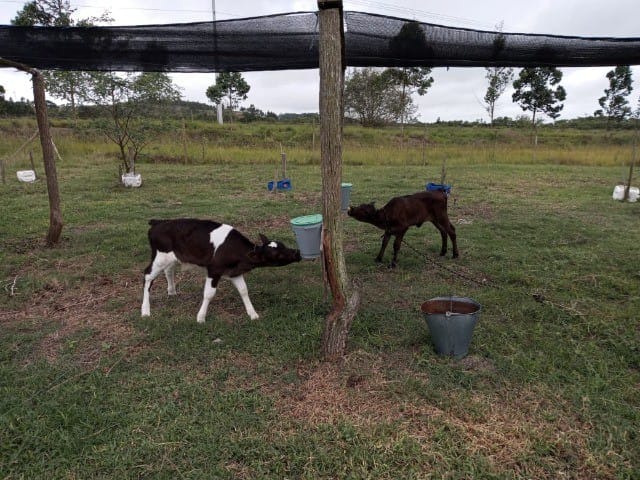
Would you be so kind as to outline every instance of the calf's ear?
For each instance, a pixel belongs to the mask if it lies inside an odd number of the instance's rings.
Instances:
[[[263,245],[267,245],[269,242],[268,238],[264,235],[263,234],[259,234],[260,240],[261,240]]]

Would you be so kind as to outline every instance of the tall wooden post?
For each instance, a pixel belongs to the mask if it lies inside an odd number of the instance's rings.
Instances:
[[[45,89],[43,75],[37,70],[31,69],[34,97],[34,102],[43,156],[50,210],[50,221],[49,230],[46,239],[47,245],[51,246],[58,243],[61,233],[63,225],[62,215],[60,205],[60,199],[55,162],[55,152],[50,132],[45,96]]]
[[[45,96],[45,86],[43,76],[38,70],[17,62],[5,59],[0,57],[0,65],[12,67],[32,75],[34,98],[34,103],[38,127],[38,131],[34,136],[39,132],[42,150],[45,173],[46,177],[50,211],[50,225],[46,240],[47,245],[51,246],[59,242],[63,225],[62,216],[60,205],[60,198],[54,154],[56,150],[51,137],[48,118]]]
[[[324,269],[332,296],[332,308],[325,320],[321,349],[324,360],[335,360],[345,354],[348,333],[359,304],[359,294],[351,286],[347,274],[343,248],[343,224],[340,210],[341,204],[343,103],[344,63],[342,8],[342,0],[318,0],[319,14],[319,47],[320,91],[319,98],[323,213],[323,234],[322,238]]]

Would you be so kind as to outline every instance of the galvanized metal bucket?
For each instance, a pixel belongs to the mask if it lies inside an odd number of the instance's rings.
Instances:
[[[436,297],[423,303],[421,309],[428,326],[435,351],[439,354],[461,358],[467,355],[471,341],[474,329],[478,321],[481,309],[481,305],[472,299],[465,297],[449,296],[451,297]]]

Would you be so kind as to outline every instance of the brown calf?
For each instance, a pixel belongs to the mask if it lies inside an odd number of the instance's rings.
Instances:
[[[453,249],[453,259],[459,256],[457,245],[455,228],[449,220],[447,212],[447,196],[442,191],[425,191],[409,195],[392,198],[383,208],[376,209],[373,203],[348,208],[348,215],[360,221],[372,224],[384,231],[381,248],[375,261],[382,262],[384,252],[391,236],[395,236],[393,257],[390,268],[397,266],[397,256],[404,236],[409,227],[413,226],[420,227],[424,222],[429,221],[434,224],[441,234],[442,244],[440,255],[445,255],[447,251],[447,234],[451,240]]]

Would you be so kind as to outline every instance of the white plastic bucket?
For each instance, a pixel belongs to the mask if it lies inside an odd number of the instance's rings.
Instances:
[[[624,185],[616,185],[614,189],[612,197],[616,200],[622,201],[624,197],[624,194],[626,186]],[[629,190],[628,202],[636,202],[640,196],[640,189],[637,187],[630,187]]]
[[[35,181],[36,180],[36,176],[35,171],[31,170],[21,170],[16,172],[18,180],[22,182],[31,183]]]
[[[126,173],[122,175],[122,182],[124,186],[129,187],[140,187],[142,182],[141,174],[127,173]]]

